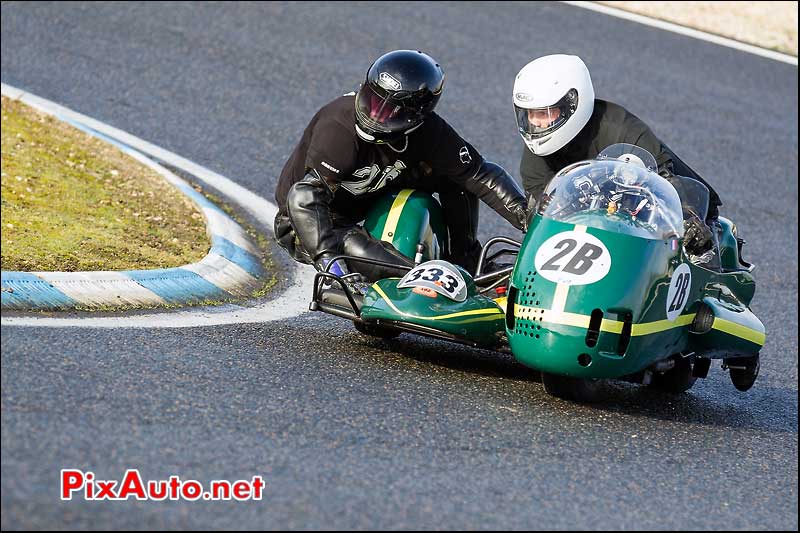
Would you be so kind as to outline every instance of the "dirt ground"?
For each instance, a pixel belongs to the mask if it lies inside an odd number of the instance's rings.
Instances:
[[[762,1],[756,2],[730,1],[604,1],[597,3],[667,21],[791,55],[798,56],[798,1]]]

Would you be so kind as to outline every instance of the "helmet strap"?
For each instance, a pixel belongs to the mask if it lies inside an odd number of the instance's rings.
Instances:
[[[397,153],[401,153],[405,152],[408,147],[409,141],[408,136],[404,134],[405,142],[404,146],[403,148],[399,150],[395,148],[394,148],[390,142],[386,142],[385,144],[391,148],[391,149]]]

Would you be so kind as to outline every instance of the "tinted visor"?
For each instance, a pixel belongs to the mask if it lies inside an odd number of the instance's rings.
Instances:
[[[518,128],[520,133],[530,139],[534,139],[542,137],[556,130],[564,124],[577,109],[578,99],[577,91],[572,89],[560,100],[555,105],[542,108],[527,109],[514,105]]]
[[[356,114],[359,124],[364,127],[380,132],[402,132],[419,124],[424,117],[418,110],[410,109],[400,104],[389,95],[382,96],[376,93],[369,84],[364,84],[356,95]]]

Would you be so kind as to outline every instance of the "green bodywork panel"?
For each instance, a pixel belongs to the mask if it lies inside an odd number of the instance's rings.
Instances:
[[[548,280],[535,270],[535,257],[538,249],[549,238],[562,232],[575,231],[576,225],[536,216],[524,240],[511,280],[505,331],[513,354],[521,363],[536,369],[556,374],[588,378],[613,378],[635,373],[676,353],[692,351],[708,357],[725,357],[756,354],[763,343],[764,326],[747,308],[756,288],[751,273],[743,271],[720,274],[691,264],[675,241],[649,239],[618,232],[620,220],[593,221],[589,218],[579,221],[586,226],[584,231],[602,241],[611,256],[611,268],[602,279],[586,285],[562,285]],[[675,269],[686,263],[691,273],[691,286],[687,288],[685,309],[673,321],[667,320],[668,294]],[[715,314],[714,325],[707,333],[697,334],[688,332],[696,314],[703,305],[728,311],[724,317]],[[578,361],[582,353],[591,356],[591,364],[583,367]],[[596,317],[595,334],[588,335],[593,311]]]
[[[479,295],[470,275],[463,269],[454,265],[461,273],[467,283],[467,300],[459,303],[439,294],[433,297],[417,293],[410,288],[397,289],[399,278],[382,279],[370,287],[364,298],[361,310],[361,317],[365,322],[386,321],[397,321],[435,329],[483,346],[492,347],[500,343],[504,334],[504,312],[493,300]],[[367,216],[363,225],[374,237],[389,242],[408,258],[414,258],[418,243],[424,244],[423,261],[438,259],[446,252],[447,232],[439,202],[428,193],[407,189],[379,198]]]
[[[474,283],[468,273],[458,266],[468,286],[467,299],[460,303],[438,294],[434,297],[419,293],[410,288],[397,289],[399,278],[390,278],[378,281],[371,286],[364,298],[361,310],[361,317],[365,322],[384,321],[397,321],[435,329],[486,347],[496,346],[501,342],[504,332],[504,313],[501,307],[493,300],[478,294]]]
[[[447,230],[444,222],[440,205],[436,199],[428,193],[409,189],[405,189],[378,198],[366,217],[364,223],[364,228],[375,238],[391,243],[396,249],[411,259],[415,258],[417,244],[424,244],[423,261],[437,259],[444,255],[447,241]]]
[[[706,353],[708,358],[723,357],[732,352],[745,356],[758,354],[765,340],[765,328],[758,318],[745,306],[731,295],[722,293],[727,287],[718,287],[723,290],[717,293],[717,297],[709,295],[703,298],[703,303],[713,311],[714,316],[713,323],[706,333],[690,335],[690,348],[699,353]],[[713,294],[713,285],[707,290],[707,294]]]
[[[724,217],[719,217],[718,220],[722,230],[719,236],[720,258],[721,267],[723,271],[735,271],[744,268],[740,261],[739,249],[737,240],[736,227],[731,220]]]

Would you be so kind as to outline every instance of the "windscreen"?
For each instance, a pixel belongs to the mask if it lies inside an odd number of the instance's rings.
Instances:
[[[630,158],[583,161],[569,166],[558,173],[549,183],[539,204],[538,211],[542,216],[563,222],[596,227],[645,238],[662,240],[683,235],[683,219],[680,199],[675,189],[668,181],[637,162],[631,162]]]

